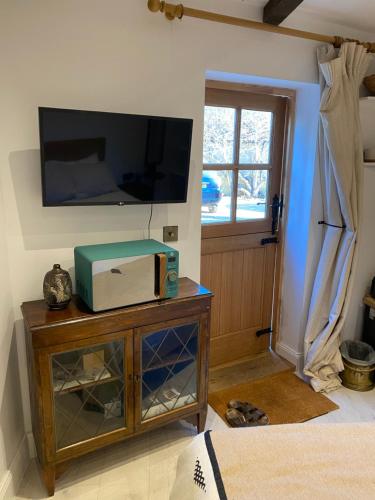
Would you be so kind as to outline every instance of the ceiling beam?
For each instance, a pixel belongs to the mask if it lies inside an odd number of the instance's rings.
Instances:
[[[283,21],[301,4],[303,0],[269,0],[265,6],[263,12],[263,22],[274,25],[279,25]]]

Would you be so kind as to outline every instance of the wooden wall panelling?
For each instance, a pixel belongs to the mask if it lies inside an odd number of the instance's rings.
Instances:
[[[243,330],[211,339],[211,345],[210,349],[211,353],[210,358],[210,367],[212,368],[229,363],[260,354],[267,351],[269,342],[269,335],[265,335],[261,337],[256,337],[257,326],[255,328]]]
[[[258,248],[254,249],[248,249],[244,251],[243,268],[242,306],[241,328],[243,329],[255,327],[261,323],[262,299],[263,291],[263,283],[259,271],[264,269],[265,255],[264,248]]]
[[[202,283],[206,283],[212,291],[216,290],[212,299],[211,316],[211,338],[220,334],[220,319],[221,297],[222,262],[222,253],[207,255],[203,256],[201,265],[202,269],[202,277],[201,279]]]
[[[263,234],[244,235],[233,237],[202,240],[202,263],[201,280],[204,285],[213,291],[215,295],[212,304],[212,314],[210,367],[212,367],[266,351],[269,346],[269,333],[257,338],[256,331],[271,326],[273,276],[275,249],[275,245],[262,246],[260,242],[263,237],[268,237],[269,233]]]
[[[221,283],[222,305],[220,309],[220,335],[237,331],[241,329],[241,299],[243,283],[242,269],[243,263],[243,251],[226,252],[222,254],[222,279]]]
[[[264,275],[263,279],[264,283],[263,298],[263,305],[262,312],[263,310],[262,321],[262,327],[267,328],[271,326],[272,310],[273,301],[274,281],[276,261],[275,259],[276,253],[276,245],[266,245],[265,250],[265,258]]]

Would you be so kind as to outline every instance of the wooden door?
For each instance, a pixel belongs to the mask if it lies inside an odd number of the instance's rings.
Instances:
[[[204,130],[204,162],[202,184],[202,238],[201,283],[213,291],[210,361],[212,367],[250,357],[268,350],[270,343],[270,333],[273,327],[273,301],[277,255],[278,227],[282,196],[281,185],[287,102],[286,98],[262,94],[216,88],[214,83],[206,89],[205,125]]]

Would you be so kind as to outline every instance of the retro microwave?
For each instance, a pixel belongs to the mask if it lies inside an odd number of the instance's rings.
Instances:
[[[79,246],[74,249],[76,284],[77,293],[88,306],[95,312],[156,300],[170,298],[176,296],[178,291],[178,278],[179,256],[178,251],[153,239],[95,245]]]

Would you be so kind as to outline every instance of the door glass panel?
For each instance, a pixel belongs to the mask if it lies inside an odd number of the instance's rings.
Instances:
[[[109,343],[91,346],[51,356],[54,402],[56,447],[60,449],[67,446],[126,426],[125,417],[126,412],[125,407],[124,364],[123,354],[124,348],[123,339]]]
[[[168,328],[142,336],[141,359],[142,374],[141,395],[142,405],[140,418],[144,421],[197,401],[197,363],[199,322]]]
[[[208,224],[226,222],[231,221],[231,202],[233,187],[233,171],[229,170],[221,170],[217,171],[209,170],[204,170],[202,176],[202,197],[201,220],[202,224]]]
[[[260,219],[266,218],[267,214],[268,185],[269,175],[268,170],[239,170],[238,175],[237,207],[236,216],[237,221]]]
[[[231,164],[234,160],[235,121],[236,112],[233,108],[205,106],[204,121],[204,138],[203,163],[208,164]]]
[[[272,112],[249,110],[243,109],[241,113],[240,151],[239,158],[239,164],[266,164],[270,163],[270,154],[272,123]]]

